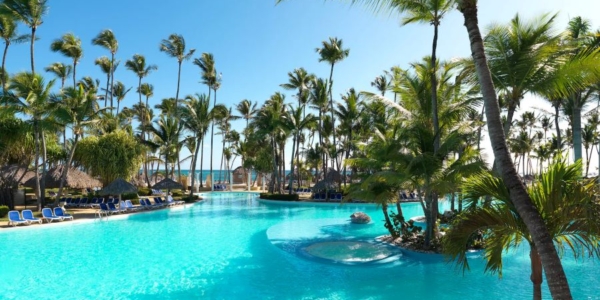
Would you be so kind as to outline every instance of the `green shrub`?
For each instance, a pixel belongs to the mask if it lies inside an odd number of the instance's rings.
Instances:
[[[139,187],[138,190],[138,195],[143,196],[148,196],[152,195],[152,190],[149,188],[143,187]]]
[[[140,203],[140,199],[136,199],[138,198],[134,199],[129,199],[127,200],[131,200],[132,204],[135,205],[139,205]]]
[[[297,194],[275,194],[261,193],[260,195],[260,199],[272,200],[287,201],[298,201],[299,199],[299,195]]]
[[[121,199],[125,200],[129,200],[138,199],[139,197],[137,193],[125,193],[121,195]]]
[[[182,190],[171,190],[172,196],[175,197],[182,197],[183,195],[183,194]]]
[[[2,218],[6,216],[9,211],[9,207],[7,206],[0,206],[0,218]]]
[[[186,202],[187,203],[192,203],[198,200],[199,198],[199,196],[198,195],[194,195],[191,197],[187,196],[180,199]]]

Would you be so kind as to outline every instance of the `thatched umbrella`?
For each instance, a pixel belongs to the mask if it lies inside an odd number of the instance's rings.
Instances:
[[[118,178],[105,187],[100,191],[100,195],[119,195],[119,200],[121,200],[121,194],[126,193],[133,193],[137,192],[137,188],[135,186],[121,178]]]
[[[326,176],[324,180],[329,181],[337,182],[341,182],[342,178],[341,174],[337,171],[331,168],[329,168],[327,172]]]
[[[311,188],[314,190],[323,190],[327,189],[328,190],[332,190],[337,189],[337,183],[326,180],[323,180],[318,182]]]
[[[14,164],[6,166],[0,168],[0,182],[4,182],[11,183],[15,181],[19,180],[18,184],[22,184],[34,177],[35,173],[32,171],[26,171],[26,169],[18,165]]]
[[[171,189],[184,189],[183,185],[169,178],[166,178],[155,184],[152,188],[158,190],[167,189],[167,193],[169,193]]]
[[[64,185],[66,187],[81,189],[98,187],[103,186],[99,180],[95,179],[86,173],[74,168],[70,168]],[[45,186],[48,188],[59,188],[60,184],[61,177],[63,169],[63,165],[59,165],[48,170],[46,174],[45,181]],[[23,186],[31,187],[35,187],[35,178],[31,178],[25,182]]]

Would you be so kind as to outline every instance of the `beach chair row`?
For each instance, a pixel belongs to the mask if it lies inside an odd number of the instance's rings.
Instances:
[[[111,203],[116,204],[120,203],[118,198],[106,198],[108,199],[94,197],[89,202],[87,198],[74,198],[76,199],[68,198],[62,198],[60,201],[62,206],[67,207],[90,208],[97,208],[102,203],[106,204]]]
[[[400,195],[401,200],[413,200],[417,198],[416,194],[412,192],[407,195],[406,192],[402,192]]]
[[[309,188],[298,188],[293,191],[297,194],[311,194],[312,192],[313,191]]]
[[[184,201],[176,201],[170,200],[164,201],[159,197],[155,197],[153,203],[147,198],[140,199],[140,205],[133,205],[130,200],[120,201],[118,206],[113,203],[100,203],[99,208],[96,212],[96,215],[99,217],[111,215],[119,213],[123,213],[142,210],[147,210],[166,207],[171,206],[184,204]]]
[[[320,201],[324,201],[329,199],[330,201],[334,202],[338,202],[342,200],[344,198],[343,197],[342,193],[330,193],[328,198],[326,193],[315,193],[312,198],[313,200]]]
[[[216,184],[213,186],[213,190],[216,191],[226,191],[227,189],[227,185],[220,184]]]
[[[55,221],[73,220],[73,216],[66,213],[66,211],[61,207],[55,207],[54,210],[47,208],[42,208],[42,219],[34,217],[32,210],[24,210],[20,212],[15,210],[9,211],[8,216],[8,225],[13,227],[19,225],[27,225],[35,223],[42,224],[44,220],[48,223]]]

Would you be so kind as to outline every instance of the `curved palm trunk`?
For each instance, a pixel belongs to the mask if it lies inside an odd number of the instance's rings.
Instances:
[[[203,187],[203,138],[202,136],[200,143],[201,142],[201,150],[200,167],[200,187]]]
[[[214,120],[211,120],[211,138],[210,157],[210,168],[211,184],[213,184],[214,186],[213,169],[213,156],[214,136]],[[213,110],[216,105],[217,95],[217,91],[215,88],[214,93],[214,97]]]
[[[112,92],[112,88],[114,85],[114,74],[115,68],[114,64],[115,60],[115,54],[112,50],[111,53],[111,63],[110,78],[110,82],[111,94],[110,96],[111,110],[112,113],[112,107],[114,107],[114,103],[113,100],[114,96]]]
[[[471,50],[480,84],[486,110],[487,123],[495,159],[498,163],[504,182],[509,190],[512,201],[517,211],[526,224],[541,259],[551,293],[554,299],[572,299],[571,293],[566,276],[550,235],[538,211],[532,202],[523,185],[519,179],[511,160],[500,118],[500,111],[497,98],[486,58],[482,39],[478,24],[476,0],[458,0],[459,9],[463,15],[470,42]]]
[[[34,52],[34,49],[35,35],[37,27],[36,26],[32,26],[31,31],[32,32],[30,42],[30,57],[32,74],[35,74]]]
[[[108,94],[110,87],[110,73],[111,72],[107,73],[107,79],[105,95],[104,100],[104,107],[107,107],[108,95]]]
[[[75,59],[73,62],[73,72],[72,76],[73,82],[73,87],[75,88],[77,86],[76,81],[76,68],[78,63]]]
[[[140,106],[142,104],[142,100],[141,85],[142,78],[143,77],[139,76],[138,85],[139,102]]]
[[[40,204],[42,209],[45,205],[45,179],[47,171],[47,155],[46,144],[45,135],[42,129],[40,132],[41,137],[42,165],[42,176],[40,179],[40,187],[41,202]]]
[[[531,249],[530,250],[531,272],[530,280],[532,281],[533,285],[533,300],[541,300],[542,296],[541,285],[543,281],[543,277],[542,275],[543,269],[541,260],[539,255],[534,245],[530,244]]]
[[[557,142],[559,149],[560,149],[562,142],[561,138],[561,134],[559,124],[559,112],[560,104],[558,103],[557,102],[555,106],[554,104],[555,110],[555,118],[554,118],[557,135]]]
[[[297,134],[295,134],[293,140],[292,150],[291,157],[290,168],[291,172],[289,178],[289,193],[291,196],[293,188],[294,172],[294,159],[295,155],[296,147]]]
[[[6,40],[8,41],[5,41],[5,46],[3,54],[2,63],[2,70],[1,79],[3,94],[6,94],[6,90],[5,73],[6,75],[5,65],[7,53],[10,44],[10,40]],[[8,98],[6,104],[8,107]]]
[[[58,204],[59,200],[62,195],[62,191],[64,187],[65,182],[68,175],[68,172],[72,162],[74,155],[75,150],[79,139],[79,135],[77,134],[76,133],[73,144],[70,150],[68,159],[66,163],[63,167],[61,174],[60,185],[59,183],[59,188],[55,201],[55,205]]]
[[[382,210],[384,215],[385,221],[385,226],[388,230],[390,234],[393,238],[397,238],[397,236],[396,232],[395,232],[390,218],[388,212],[388,207],[387,203],[383,203],[382,206]]]
[[[35,155],[34,168],[36,169],[34,170],[35,174],[35,187],[36,191],[35,192],[38,199],[37,203],[37,207],[38,211],[42,211],[41,192],[41,188],[39,172],[40,145],[39,138],[39,126],[37,121],[34,121],[34,126],[33,124],[34,132]]]
[[[434,133],[434,153],[438,153],[437,152],[440,146],[439,121],[438,115],[437,94],[436,62],[436,55],[438,35],[438,31],[439,21],[437,21],[438,16],[436,10],[434,18],[434,36],[432,46],[431,64],[432,68],[431,79],[431,89],[432,97],[431,101],[432,107],[432,117]]]

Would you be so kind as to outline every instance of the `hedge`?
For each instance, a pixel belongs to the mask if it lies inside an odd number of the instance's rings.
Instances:
[[[6,216],[9,211],[9,207],[7,206],[0,206],[0,218],[2,218]]]
[[[260,195],[260,199],[272,200],[289,201],[298,201],[299,199],[299,195],[297,194],[275,194],[261,193]]]

